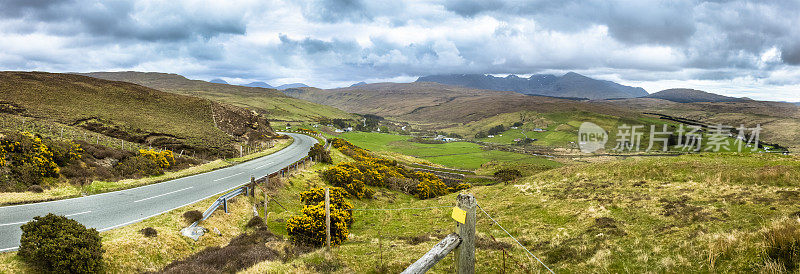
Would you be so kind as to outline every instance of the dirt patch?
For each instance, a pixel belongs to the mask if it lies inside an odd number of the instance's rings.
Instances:
[[[702,207],[689,204],[690,198],[687,196],[681,196],[676,199],[662,198],[658,201],[663,203],[663,216],[672,217],[685,221],[706,221],[712,219],[709,215],[709,213],[704,211]]]
[[[587,234],[596,236],[600,235],[623,236],[628,235],[623,229],[619,227],[620,223],[616,220],[612,218],[608,217],[601,217],[599,218],[595,218],[594,224],[587,229]]]
[[[562,262],[571,262],[576,263],[585,261],[593,256],[599,249],[597,244],[585,241],[579,237],[574,237],[568,239],[553,247],[547,250],[543,254],[545,257],[544,261],[548,264],[554,264]]]
[[[266,246],[266,243],[272,241],[279,241],[279,238],[264,228],[251,233],[248,233],[240,235],[232,239],[228,245],[224,247],[209,247],[201,251],[182,260],[171,263],[164,268],[160,273],[233,273],[250,267],[262,261],[284,259],[280,252]]]
[[[498,250],[510,250],[513,246],[509,243],[498,241],[490,237],[477,237],[475,245],[477,249]]]

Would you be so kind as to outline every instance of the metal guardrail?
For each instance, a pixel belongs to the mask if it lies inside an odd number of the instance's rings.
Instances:
[[[297,170],[299,166],[305,164],[309,161],[314,161],[310,157],[306,156],[300,159],[277,171],[257,179],[253,179],[250,183],[245,183],[241,186],[221,196],[203,213],[203,217],[198,221],[190,225],[190,227],[195,227],[201,221],[203,221],[210,217],[220,206],[223,206],[225,212],[228,214],[227,201],[241,194],[247,195],[249,193],[254,190],[255,185],[252,185],[255,181],[268,180],[273,177],[284,176],[293,170]],[[318,137],[324,139],[326,148],[330,146],[330,143],[321,133]],[[308,132],[294,131],[284,131],[287,132],[291,132],[304,134],[308,135]]]
[[[213,212],[217,210],[221,206],[223,206],[225,212],[228,213],[227,200],[231,199],[240,194],[245,194],[249,193],[250,189],[247,185],[239,187],[238,188],[221,196],[203,213],[203,217],[199,220],[190,225],[189,227],[195,227],[200,222],[205,220],[210,217]]]

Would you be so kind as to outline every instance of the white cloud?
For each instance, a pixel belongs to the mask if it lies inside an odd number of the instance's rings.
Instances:
[[[394,1],[351,0],[347,1],[209,1],[189,0],[168,2],[148,0],[108,2],[85,0],[50,2],[9,0],[0,3],[0,69],[66,71],[141,70],[177,73],[198,79],[224,78],[234,82],[263,81],[273,84],[301,82],[321,87],[345,86],[360,81],[410,81],[421,75],[444,73],[526,74],[575,71],[591,76],[643,86],[651,92],[668,87],[691,86],[725,94],[743,94],[762,99],[790,99],[800,83],[797,66],[800,60],[800,34],[795,26],[800,25],[800,4],[790,1],[752,2],[744,0],[704,2],[688,1],[671,2],[648,1],[631,4],[624,1],[485,1],[478,4],[456,0]]]

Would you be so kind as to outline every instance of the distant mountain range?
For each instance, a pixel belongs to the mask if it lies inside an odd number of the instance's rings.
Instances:
[[[276,87],[270,85],[264,82],[258,81],[242,85],[241,86],[251,87],[268,88],[280,90],[284,90],[286,89],[293,88],[308,87],[308,86],[302,83],[295,83],[280,85]]]
[[[222,79],[216,78],[217,79],[213,79],[209,81],[210,83],[223,84],[228,84],[228,82],[226,82],[226,81]]]
[[[308,85],[301,83],[291,83],[289,84],[280,85],[276,87],[275,88],[275,89],[282,90],[293,88],[296,88],[309,87]]]
[[[249,87],[269,88],[273,88],[274,90],[274,87],[264,82],[256,81],[258,82],[253,82],[246,84],[242,85],[244,86]]]
[[[419,77],[416,82],[434,82],[444,84],[483,89],[505,91],[513,91],[524,94],[557,97],[582,98],[592,99],[631,98],[647,96],[648,94],[643,88],[626,86],[609,81],[593,79],[573,72],[569,72],[561,77],[549,74],[538,74],[525,78],[514,75],[510,75],[506,77],[496,77],[491,75],[475,74],[434,75]]]
[[[730,97],[707,92],[699,90],[680,88],[671,89],[663,90],[644,97],[647,98],[653,98],[662,99],[675,102],[682,103],[713,102],[740,102],[749,101],[752,99],[742,98]]]

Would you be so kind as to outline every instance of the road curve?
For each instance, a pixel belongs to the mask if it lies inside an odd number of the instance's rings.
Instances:
[[[196,175],[130,189],[63,200],[30,204],[0,207],[0,252],[17,250],[22,233],[20,226],[35,217],[51,213],[65,216],[100,231],[108,230],[131,224],[208,198],[228,191],[249,182],[251,175],[258,178],[279,170],[306,156],[311,146],[318,141],[312,137],[300,134],[284,133],[294,138],[294,142],[284,149],[269,155],[230,167]]]

